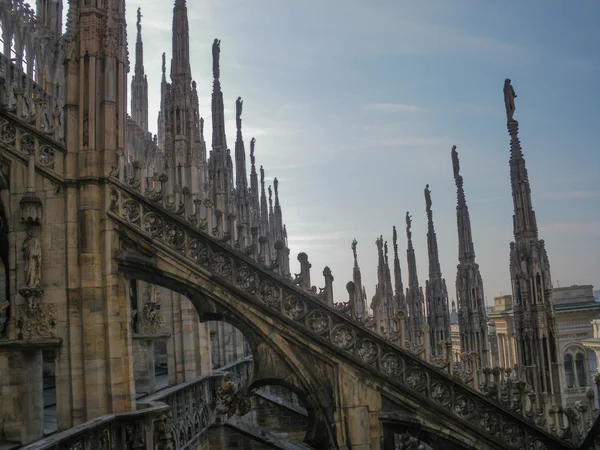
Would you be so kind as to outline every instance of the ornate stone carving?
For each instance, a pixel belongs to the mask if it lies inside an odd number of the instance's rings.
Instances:
[[[41,166],[49,168],[54,170],[55,162],[55,153],[53,148],[49,146],[42,146],[39,150],[38,161]]]
[[[19,339],[46,338],[55,337],[56,319],[57,312],[56,305],[36,302],[32,305],[20,305],[17,308],[17,318],[16,323],[19,330]]]
[[[336,345],[344,349],[348,349],[353,346],[355,340],[354,335],[352,331],[348,326],[342,325],[336,325],[331,332],[331,341]]]
[[[11,124],[7,123],[1,127],[0,130],[0,141],[1,141],[6,144],[14,144],[16,137],[17,132],[16,128]]]
[[[295,320],[299,320],[303,318],[306,310],[306,305],[302,300],[295,296],[289,296],[284,299],[284,310],[288,316]]]
[[[249,412],[251,407],[249,399],[244,396],[242,396],[240,391],[236,385],[232,380],[227,380],[221,387],[217,389],[216,396],[216,402],[217,400],[215,411],[218,414],[224,414],[228,415],[235,414],[239,416],[243,416]]]
[[[380,366],[384,373],[388,374],[393,376],[398,375],[402,372],[403,366],[403,361],[399,356],[389,353],[382,356]]]
[[[20,141],[20,150],[27,155],[32,154],[35,150],[35,140],[33,136],[29,135],[22,135]]]
[[[107,213],[115,221],[130,224],[123,211],[122,204],[128,198],[135,198],[139,205],[142,220],[131,225],[141,234],[170,246],[164,231],[167,223],[177,223],[185,238],[185,250],[180,254],[212,273],[222,283],[229,284],[233,288],[255,294],[263,302],[272,309],[272,314],[294,318],[298,324],[305,326],[306,332],[327,339],[333,344],[355,358],[371,364],[379,358],[377,366],[382,373],[432,402],[442,405],[460,420],[468,420],[477,424],[494,440],[501,431],[498,427],[510,419],[505,410],[494,406],[492,402],[474,397],[471,391],[458,381],[442,378],[439,370],[426,365],[418,365],[416,358],[382,340],[378,340],[360,323],[346,316],[335,313],[319,299],[301,291],[290,283],[249,262],[244,255],[234,248],[228,249],[200,230],[198,226],[191,222],[186,225],[173,221],[172,214],[139,193],[126,192],[114,181],[115,190],[123,191],[117,200],[117,206]],[[539,435],[534,425],[514,421],[510,422],[519,430],[507,429],[506,433],[510,442],[517,442],[520,436],[525,436],[528,441]],[[510,405],[520,404],[519,389],[509,391]],[[412,366],[405,369],[406,363],[413,361]],[[410,227],[410,216],[407,216],[407,226]],[[478,413],[484,409],[490,413]],[[423,350],[423,345],[418,345],[419,349]]]
[[[377,359],[378,355],[378,348],[374,341],[367,339],[362,339],[357,344],[357,354],[364,362],[369,364],[373,362]]]
[[[307,317],[306,321],[309,329],[319,334],[323,333],[329,329],[330,325],[330,319],[328,315],[320,311],[316,310],[310,312]]]
[[[450,387],[446,383],[440,382],[434,382],[431,387],[431,396],[433,400],[440,404],[445,405],[449,404],[452,398],[452,393]]]
[[[25,287],[31,289],[35,289],[39,287],[41,283],[41,265],[42,257],[40,241],[38,237],[33,235],[33,231],[29,228],[28,232],[28,236],[24,242],[22,248],[23,258],[25,262],[24,273]]]
[[[143,308],[144,318],[144,332],[152,334],[160,332],[162,328],[163,324],[163,320],[162,316],[160,312],[161,306],[160,302],[156,301],[151,301],[144,304]]]

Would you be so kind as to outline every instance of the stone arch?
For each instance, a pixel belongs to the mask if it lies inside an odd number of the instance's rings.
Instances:
[[[251,349],[253,360],[253,369],[251,377],[242,389],[242,395],[246,395],[249,390],[268,384],[280,385],[291,390],[303,399],[307,407],[309,425],[304,442],[318,449],[336,448],[332,406],[333,400],[322,388],[312,389],[319,384],[317,380],[320,375],[306,376],[311,363],[298,355],[293,356],[285,351],[290,349],[282,348],[283,340],[272,334],[265,333],[260,327],[248,320],[240,311],[218,299],[218,293],[209,294],[200,286],[175,274],[158,269],[151,258],[131,249],[127,249],[116,256],[120,270],[126,277],[148,282],[171,290],[188,298],[194,306],[201,322],[212,320],[222,321],[230,324],[242,332]]]

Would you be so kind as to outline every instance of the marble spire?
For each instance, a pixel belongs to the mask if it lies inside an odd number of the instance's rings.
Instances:
[[[396,226],[393,226],[393,239],[394,261],[395,298],[397,307],[400,310],[406,310],[406,299],[402,279],[401,269],[400,265],[398,248],[397,233]]]
[[[420,331],[424,323],[424,298],[422,290],[419,285],[417,270],[415,253],[413,245],[411,228],[412,222],[409,212],[406,212],[406,232],[408,244],[407,251],[408,285],[406,292],[406,300],[408,308],[407,331],[407,339],[412,346],[421,344],[419,337]]]
[[[448,298],[447,290],[445,281],[442,276],[441,268],[439,259],[437,239],[434,227],[433,221],[431,193],[427,184],[424,191],[425,196],[428,225],[427,239],[429,266],[429,278],[426,282],[426,297],[428,320],[431,336],[431,349],[433,355],[441,355],[443,342],[450,338],[450,324]]]
[[[142,30],[141,21],[142,16],[140,7],[137,11],[137,33],[135,57],[136,57],[134,72],[131,84],[131,110],[132,118],[144,132],[148,132],[148,84],[147,77],[144,70],[143,45],[141,30]]]
[[[457,207],[458,253],[459,263],[457,267],[456,286],[456,292],[458,303],[458,309],[457,314],[459,327],[461,347],[462,352],[474,352],[478,355],[478,367],[488,367],[490,363],[489,347],[487,325],[487,316],[482,278],[478,265],[475,261],[475,253],[472,238],[469,210],[467,206],[463,184],[463,178],[460,172],[460,165],[456,146],[452,146],[451,153],[454,177],[457,190]]]
[[[550,265],[544,242],[538,238],[538,228],[531,198],[531,189],[524,157],[518,134],[519,123],[514,119],[516,93],[512,87],[510,79],[506,79],[504,85],[504,98],[507,116],[507,126],[510,137],[510,153],[509,168],[514,210],[513,221],[514,242],[510,243],[510,269],[512,284],[517,361],[519,375],[526,378],[533,388],[536,406],[544,411],[548,415],[553,408],[562,406],[559,372],[560,369],[557,344],[557,332],[551,280]]]

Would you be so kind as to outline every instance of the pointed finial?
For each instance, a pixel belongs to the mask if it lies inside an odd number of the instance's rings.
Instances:
[[[242,97],[238,97],[236,103],[236,124],[238,132],[241,128],[241,119],[243,102],[241,98]]]
[[[254,165],[255,165],[255,158],[254,154],[256,139],[253,137],[250,142],[250,154],[251,164]]]
[[[396,258],[398,258],[398,252],[397,233],[396,226],[393,226],[393,238],[394,256]]]
[[[214,39],[213,46],[212,45],[213,65],[213,76],[215,80],[219,79],[220,73],[219,61],[220,53],[220,40],[218,39]]]
[[[288,236],[287,233],[286,225],[284,223],[283,228],[283,235],[286,240]]]
[[[454,175],[454,178],[457,179],[460,174],[460,166],[458,156],[458,154],[456,150],[456,146],[455,144],[452,148],[451,154],[452,158]]]
[[[352,249],[355,262],[357,261],[357,241],[358,240],[354,239],[351,246]]]
[[[425,195],[426,205],[426,209],[428,212],[431,211],[432,202],[431,201],[431,193],[429,189],[429,185],[427,184],[424,191]]]
[[[162,57],[162,76],[163,80],[166,80],[166,53],[163,52]]]

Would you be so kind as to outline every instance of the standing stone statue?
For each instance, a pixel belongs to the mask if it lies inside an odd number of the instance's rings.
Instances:
[[[219,67],[220,45],[220,40],[216,39],[215,39],[213,43],[212,49],[213,61],[213,75],[215,79],[218,79],[220,74]]]
[[[241,119],[243,103],[241,97],[238,97],[236,103],[236,125],[238,130],[241,129]]]
[[[507,116],[507,121],[510,122],[514,120],[513,116],[515,109],[515,102],[514,100],[517,96],[511,84],[511,80],[506,78],[504,85],[503,92],[504,90],[504,99]]]
[[[451,153],[453,166],[454,178],[456,179],[460,174],[460,166],[458,156],[456,149],[456,145],[455,144],[452,148]]]
[[[431,208],[432,204],[431,197],[431,193],[429,189],[429,185],[427,184],[424,191],[426,203],[426,208],[428,212]]]
[[[39,287],[41,280],[41,262],[42,258],[40,241],[38,237],[33,236],[32,230],[28,230],[28,238],[24,241],[22,249],[25,263],[25,281],[26,287],[33,288]]]
[[[407,212],[406,215],[406,229],[407,235],[410,239],[411,232],[410,232],[412,221],[409,212]]]

